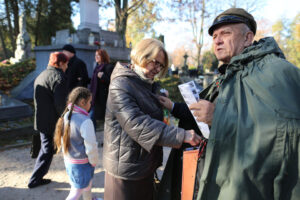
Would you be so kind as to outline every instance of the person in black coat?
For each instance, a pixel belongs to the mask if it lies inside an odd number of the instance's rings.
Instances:
[[[91,118],[94,124],[95,129],[96,127],[96,121],[97,119],[104,120],[107,99],[108,95],[108,91],[110,82],[110,77],[112,72],[114,68],[114,65],[109,63],[110,61],[109,55],[108,55],[106,51],[102,49],[98,49],[95,53],[96,66],[93,72],[93,74],[90,86],[90,90],[92,93],[92,107],[90,113]]]
[[[63,46],[63,53],[66,54],[69,59],[68,68],[66,71],[67,81],[68,92],[71,92],[74,88],[79,86],[86,87],[87,87],[90,81],[90,78],[88,77],[88,73],[86,65],[83,61],[76,56],[76,52],[73,46],[69,44]]]
[[[172,149],[169,156],[162,178],[159,190],[159,196],[158,200],[181,200],[182,178],[182,170],[183,162],[182,164],[183,151],[187,148],[192,147],[188,144],[184,144],[178,149]],[[159,98],[161,103],[163,107],[167,108],[175,118],[179,119],[178,127],[182,128],[186,130],[193,129],[200,136],[202,140],[206,143],[208,141],[204,137],[199,129],[197,124],[190,110],[190,109],[186,103],[172,102],[168,97],[160,96]],[[205,153],[203,153],[201,157],[197,162],[199,167],[196,174],[195,188],[199,186],[199,182],[204,166],[204,158]],[[200,98],[211,102],[215,101],[217,95],[217,91],[212,93],[212,95],[208,95],[208,89],[205,89],[199,94]],[[200,120],[197,118],[198,122],[203,120]]]
[[[34,86],[34,104],[35,108],[34,123],[34,129],[40,132],[41,146],[38,157],[37,157],[33,173],[29,181],[28,187],[31,188],[50,183],[52,181],[49,179],[42,179],[47,173],[51,164],[54,152],[53,140],[53,136],[55,128],[56,123],[65,108],[65,104],[68,92],[66,78],[64,73],[68,66],[68,57],[64,53],[60,52],[55,52],[50,54],[49,62],[47,68],[35,79]]]

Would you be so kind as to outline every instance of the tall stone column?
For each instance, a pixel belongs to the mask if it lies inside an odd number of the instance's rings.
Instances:
[[[78,26],[78,30],[80,30],[88,28],[93,32],[98,32],[100,31],[99,22],[99,7],[98,0],[80,0],[80,25]]]

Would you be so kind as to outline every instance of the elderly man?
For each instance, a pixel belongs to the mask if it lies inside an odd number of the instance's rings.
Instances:
[[[194,190],[197,200],[204,199],[248,200],[271,199],[300,199],[300,193],[300,154],[300,137],[300,70],[287,61],[273,38],[264,38],[257,42],[252,43],[256,30],[256,23],[252,15],[240,8],[231,8],[218,15],[209,29],[209,33],[213,38],[214,52],[220,63],[219,67],[220,77],[199,94],[202,100],[190,106],[198,121],[205,122],[211,126],[209,139],[206,147],[205,162],[203,169],[203,159],[198,162],[196,185]],[[178,103],[173,104],[168,98],[160,97],[162,105],[171,110],[173,115],[180,119],[179,125],[186,129],[194,129],[200,134],[186,105]],[[168,177],[167,182],[172,182],[172,188],[163,189],[163,195],[168,194],[170,190],[172,195],[171,199],[180,199],[178,175],[177,169],[181,162],[179,156],[181,152],[172,157],[174,165],[168,163],[164,175],[162,182],[165,186],[164,177]],[[173,149],[170,155],[175,155]]]
[[[209,33],[213,38],[214,52],[218,60],[223,64],[219,66],[220,77],[199,95],[205,99],[190,106],[199,121],[203,121],[211,125],[211,131],[206,150],[205,163],[201,178],[198,182],[200,188],[195,190],[198,199],[228,199],[232,200],[287,199],[300,199],[300,183],[299,179],[300,157],[299,153],[300,149],[300,100],[300,70],[287,61],[273,38],[264,38],[257,42],[252,43],[256,30],[256,23],[252,15],[240,8],[231,8],[218,15],[209,29]]]

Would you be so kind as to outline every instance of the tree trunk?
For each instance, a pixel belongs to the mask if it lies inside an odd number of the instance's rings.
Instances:
[[[9,1],[7,0],[5,0],[6,16],[8,24],[9,37],[10,39],[11,45],[14,53],[16,46],[15,48],[16,43],[15,45],[14,33],[12,27],[10,15],[9,5]]]
[[[8,55],[7,49],[5,44],[5,40],[2,32],[3,28],[0,28],[0,37],[1,43],[4,53],[5,59],[8,59],[9,58]],[[0,26],[3,27],[4,27],[3,24],[2,19],[1,21],[1,25]]]
[[[121,1],[119,0],[114,0],[115,4],[116,22],[116,31],[120,34],[124,41],[124,47],[126,44],[126,40],[125,33],[126,35],[127,22],[128,16],[141,6],[143,5],[144,0],[140,0],[135,2],[128,8],[128,0],[123,0],[122,3],[123,3],[121,6]]]
[[[35,40],[34,42],[35,46],[38,46],[39,38],[39,28],[41,15],[42,5],[42,1],[44,0],[39,0],[37,6],[37,10],[36,17],[37,19],[35,29]]]
[[[115,4],[116,20],[116,32],[118,32],[121,36],[124,42],[123,46],[124,45],[126,44],[126,39],[125,35],[127,26],[128,12],[127,14],[128,4],[128,0],[123,0],[123,4],[121,8],[121,4],[120,0],[115,0]]]
[[[203,30],[204,22],[205,6],[205,0],[202,0],[201,18],[200,30],[199,37],[199,41],[197,47],[197,69],[200,66],[201,60],[200,61],[201,56],[201,52],[203,44]]]
[[[19,13],[18,0],[11,0],[10,3],[11,1],[12,12],[13,10],[14,22],[14,35],[16,39],[19,33]]]
[[[128,17],[126,13],[122,16],[118,17],[118,20],[116,20],[116,30],[122,37],[123,38],[125,39],[126,27],[127,29],[127,21]],[[124,39],[125,44],[126,42]]]

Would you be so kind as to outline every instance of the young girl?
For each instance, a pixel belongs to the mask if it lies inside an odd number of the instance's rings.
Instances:
[[[59,119],[56,125],[54,140],[54,143],[59,153],[61,148],[63,152],[66,170],[70,180],[71,188],[70,192],[66,200],[78,200],[82,194],[84,200],[92,200],[91,193],[92,180],[94,173],[94,169],[99,160],[97,144],[93,125],[92,121],[89,117],[88,112],[91,106],[92,95],[88,89],[83,87],[77,87],[71,91],[68,97],[67,106],[63,114]]]

